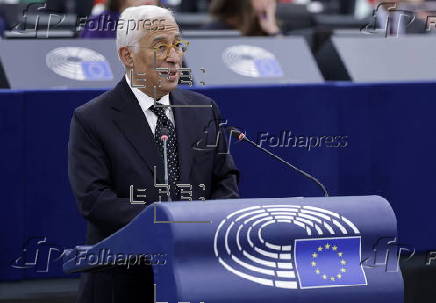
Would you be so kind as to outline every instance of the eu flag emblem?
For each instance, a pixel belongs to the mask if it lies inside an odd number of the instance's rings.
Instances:
[[[82,63],[81,61],[82,70],[86,80],[93,81],[108,81],[113,79],[113,75],[109,64],[107,61],[83,61]]]
[[[284,74],[282,69],[278,61],[274,58],[265,58],[263,59],[258,59],[254,60],[255,65],[258,72],[261,77],[282,77]]]
[[[348,286],[367,285],[365,273],[361,265],[361,237],[345,237],[341,238],[303,239],[295,239],[295,263],[301,289],[308,288],[316,288],[333,287]]]

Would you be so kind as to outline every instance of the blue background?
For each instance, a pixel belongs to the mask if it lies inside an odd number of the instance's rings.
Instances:
[[[436,143],[434,136],[436,128],[436,104],[432,98],[436,90],[435,84],[399,84],[361,85],[337,83],[333,84],[260,87],[202,88],[195,89],[215,99],[229,123],[245,130],[254,139],[262,132],[278,133],[284,129],[303,136],[347,136],[348,147],[343,148],[323,147],[310,150],[298,147],[276,147],[271,150],[301,168],[318,177],[327,187],[331,195],[381,195],[389,200],[398,218],[400,242],[421,251],[436,249],[436,234],[432,225],[436,206],[434,199],[436,188],[434,182]],[[33,270],[17,270],[8,265],[21,255],[22,245],[31,237],[45,237],[57,247],[70,248],[85,241],[85,222],[78,213],[67,178],[67,148],[69,125],[74,108],[101,94],[102,90],[67,90],[63,91],[0,91],[0,136],[1,140],[0,181],[3,208],[0,214],[1,233],[0,280],[63,276],[61,262],[52,264],[49,273],[38,273]],[[241,197],[254,197],[321,196],[322,192],[315,184],[244,143],[232,143],[231,150],[241,171]]]

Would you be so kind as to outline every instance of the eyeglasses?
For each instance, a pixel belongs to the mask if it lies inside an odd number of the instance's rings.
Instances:
[[[178,40],[170,44],[168,44],[160,42],[156,45],[153,47],[154,53],[155,52],[157,57],[161,58],[165,58],[168,57],[170,52],[171,48],[174,48],[177,54],[181,54],[186,52],[189,45],[189,41],[182,40]]]

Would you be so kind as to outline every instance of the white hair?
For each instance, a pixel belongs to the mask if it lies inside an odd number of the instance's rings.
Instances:
[[[126,8],[121,14],[118,24],[117,29],[116,39],[117,53],[121,47],[131,46],[137,46],[139,40],[143,37],[146,32],[145,30],[141,30],[141,21],[144,22],[148,20],[152,21],[157,19],[161,19],[165,18],[175,23],[175,19],[173,14],[170,10],[160,7],[152,5],[144,5],[140,6],[135,6]],[[134,52],[139,51],[135,48]],[[132,25],[135,25],[132,30]]]

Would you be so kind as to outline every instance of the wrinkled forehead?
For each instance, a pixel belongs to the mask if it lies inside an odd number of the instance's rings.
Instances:
[[[159,21],[153,29],[154,30],[146,30],[143,36],[140,41],[140,44],[152,44],[153,42],[165,40],[173,40],[181,37],[179,26],[173,21],[169,19],[165,18],[158,18]]]

